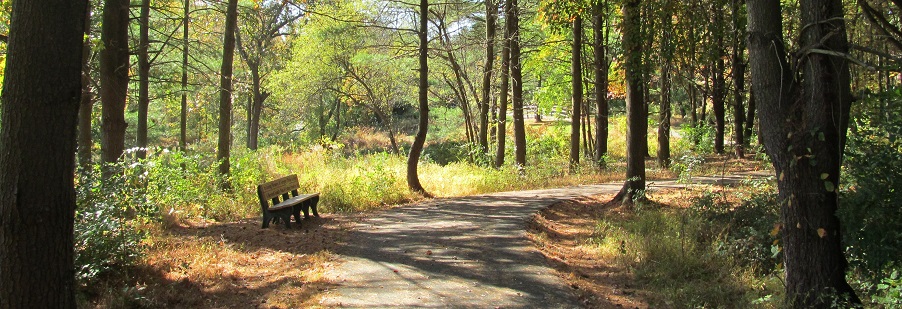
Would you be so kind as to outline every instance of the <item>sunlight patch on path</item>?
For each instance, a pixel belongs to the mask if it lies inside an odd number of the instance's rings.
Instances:
[[[540,190],[509,192],[470,197],[439,199],[378,212],[359,223],[350,235],[348,246],[341,252],[343,263],[325,274],[338,288],[326,292],[321,303],[325,306],[359,308],[413,307],[438,308],[582,308],[573,292],[545,261],[527,239],[524,225],[528,217],[542,208],[557,202],[584,196],[616,193],[622,187],[620,183]],[[731,182],[738,179],[696,177],[693,181],[707,184]],[[648,189],[686,186],[672,181],[656,181]]]

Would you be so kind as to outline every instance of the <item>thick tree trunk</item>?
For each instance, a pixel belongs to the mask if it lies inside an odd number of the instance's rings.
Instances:
[[[92,126],[93,96],[91,84],[90,67],[91,45],[90,40],[85,40],[82,52],[82,86],[78,117],[77,157],[79,167],[84,170],[90,170],[92,163],[92,150],[93,146],[92,131]],[[91,22],[91,5],[89,1],[86,13],[84,29],[86,34],[90,34]]]
[[[745,120],[744,104],[743,103],[745,83],[745,67],[743,57],[743,53],[745,49],[744,39],[744,25],[740,23],[740,10],[741,0],[732,0],[731,7],[731,12],[733,27],[733,31],[732,70],[733,81],[734,85],[733,90],[733,104],[734,137],[733,135],[735,155],[739,158],[743,158],[745,154],[744,145],[744,131],[743,127]]]
[[[593,28],[595,41],[594,44],[594,59],[595,61],[594,72],[596,84],[595,88],[596,106],[597,111],[596,124],[594,161],[601,166],[605,165],[604,158],[607,153],[608,125],[609,111],[607,98],[608,88],[608,80],[607,76],[608,70],[608,63],[605,55],[608,35],[608,28],[604,27],[606,23],[606,3],[601,3],[597,0],[593,4],[593,17],[594,21]],[[602,34],[603,27],[605,28]]]
[[[235,35],[237,20],[237,0],[229,0],[227,8],[223,44],[223,57],[221,68],[220,93],[218,149],[217,150],[217,159],[220,163],[219,168],[220,175],[227,176],[230,174],[231,119],[232,113],[232,80],[233,64],[235,48]],[[224,182],[224,187],[230,187],[230,184]]]
[[[496,25],[497,11],[497,6],[495,2],[491,0],[485,0],[486,14],[486,58],[483,72],[482,89],[480,104],[479,127],[478,139],[483,153],[488,154],[489,109],[489,105],[491,89],[491,83],[493,68]]]
[[[627,203],[635,198],[641,191],[645,190],[645,153],[647,141],[644,137],[648,127],[643,91],[644,84],[642,80],[644,72],[642,61],[643,50],[643,40],[640,35],[641,19],[639,14],[640,0],[625,0],[622,7],[623,17],[622,28],[623,40],[622,45],[624,50],[625,60],[624,65],[626,86],[627,136],[626,146],[627,160],[626,181],[622,189],[615,198]]]
[[[87,0],[31,0],[13,1],[7,46],[6,65],[3,83],[0,137],[0,205],[0,308],[76,308],[73,235],[73,225],[76,203],[74,184],[76,128],[82,83],[81,74]]]
[[[143,0],[140,7],[139,24],[138,68],[139,82],[138,113],[137,140],[137,145],[138,149],[136,154],[139,159],[146,159],[146,149],[148,145],[148,118],[149,96],[149,77],[150,65],[148,52],[149,44],[149,24],[150,0]]]
[[[418,90],[419,118],[418,129],[409,153],[407,164],[407,182],[410,189],[425,196],[431,196],[423,187],[420,182],[418,175],[418,162],[426,140],[428,129],[428,49],[427,26],[428,6],[429,8],[428,0],[420,0],[419,9],[420,17],[419,21],[418,34],[419,41],[418,52],[419,71]]]
[[[188,108],[187,104],[188,86],[188,62],[189,42],[188,38],[190,17],[190,6],[191,0],[184,0],[183,34],[182,39],[182,61],[181,84],[181,102],[180,125],[180,139],[179,137],[181,151],[186,151],[187,145],[187,112]]]
[[[511,0],[511,6],[507,22],[511,23],[510,64],[512,87],[513,121],[514,131],[515,153],[515,161],[520,169],[525,168],[526,164],[526,149],[525,128],[523,110],[523,95],[521,55],[520,46],[519,9],[517,0]]]
[[[786,305],[795,308],[828,308],[838,296],[854,304],[861,303],[845,279],[847,265],[842,246],[839,220],[836,215],[838,204],[837,186],[840,180],[840,169],[848,125],[851,102],[849,67],[846,59],[831,53],[848,53],[848,47],[841,0],[801,0],[801,23],[806,26],[801,35],[800,46],[815,46],[816,50],[807,50],[800,54],[799,64],[800,72],[793,72],[783,42],[780,1],[748,1],[749,49],[753,87],[759,106],[760,127],[766,150],[775,168],[781,205],[783,255],[785,268]],[[792,78],[800,73],[801,78],[798,82]],[[821,53],[817,50],[827,50],[832,54]]]
[[[495,168],[499,168],[504,164],[506,143],[506,128],[508,101],[510,62],[510,47],[511,41],[510,37],[514,30],[510,22],[509,17],[511,13],[511,0],[505,0],[504,6],[505,16],[505,28],[502,40],[501,71],[500,82],[498,119],[496,136],[497,140],[497,149],[494,164]]]
[[[103,45],[100,54],[100,92],[102,108],[102,134],[101,138],[103,163],[112,163],[117,162],[124,151],[125,132],[127,125],[124,115],[129,78],[128,74],[129,66],[128,32],[129,14],[129,0],[109,0],[104,2],[101,38]],[[105,176],[109,176],[109,171],[105,171]]]
[[[581,62],[582,56],[581,50],[582,44],[582,16],[576,15],[572,23],[572,31],[573,37],[571,58],[572,103],[571,126],[570,149],[570,168],[572,172],[579,165],[580,141],[580,133],[582,113],[581,110],[583,98],[582,78],[582,66]]]

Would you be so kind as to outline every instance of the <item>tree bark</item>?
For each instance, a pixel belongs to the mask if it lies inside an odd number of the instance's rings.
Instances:
[[[428,0],[420,0],[419,8],[420,10],[418,33],[419,44],[418,49],[419,74],[418,87],[418,94],[419,114],[418,129],[409,153],[407,164],[407,182],[410,190],[426,196],[432,196],[423,188],[418,176],[418,163],[426,140],[428,129],[428,115],[429,111],[428,104],[428,46],[427,29],[428,6],[429,8]]]
[[[594,23],[593,28],[595,41],[594,42],[594,61],[595,59],[594,72],[596,85],[595,87],[596,107],[598,114],[595,119],[596,125],[594,161],[601,166],[605,165],[604,158],[607,153],[608,125],[609,111],[607,98],[608,90],[608,63],[605,54],[607,46],[608,30],[605,26],[606,22],[606,2],[601,3],[597,0],[593,2],[593,15]],[[601,32],[604,26],[604,33]]]
[[[800,35],[800,45],[808,48],[799,52],[798,66],[791,66],[783,43],[780,1],[773,0],[748,1],[749,49],[753,88],[758,105],[760,126],[765,148],[772,161],[778,180],[779,197],[781,201],[782,241],[785,270],[786,306],[797,308],[827,308],[838,297],[847,299],[852,305],[861,303],[845,279],[847,265],[842,246],[839,220],[836,215],[842,158],[848,128],[851,99],[848,61],[843,57],[817,52],[823,50],[844,54],[849,52],[841,0],[801,0],[801,25],[806,25]],[[794,68],[800,68],[801,72],[793,72]],[[800,79],[792,79],[798,74]]]
[[[100,53],[100,92],[102,108],[102,160],[105,164],[117,162],[124,151],[125,132],[127,125],[124,114],[129,78],[128,74],[129,66],[128,34],[129,12],[129,0],[109,0],[104,2],[103,11],[103,20],[101,30],[101,39],[104,45]],[[112,171],[105,170],[105,178]]]
[[[82,83],[82,68],[87,0],[32,0],[28,1],[13,1],[7,48],[7,58],[3,83],[0,137],[0,201],[0,308],[76,308],[73,235],[73,225],[76,203],[74,184],[76,129]]]
[[[526,149],[525,128],[523,110],[522,69],[521,62],[519,18],[519,9],[517,0],[510,0],[511,7],[509,12],[508,21],[511,25],[510,64],[512,87],[513,122],[514,130],[515,154],[515,162],[521,170],[526,167]]]
[[[140,7],[139,24],[138,68],[139,82],[138,113],[137,140],[137,150],[136,154],[139,159],[146,159],[146,149],[148,145],[148,118],[149,96],[149,75],[150,67],[148,51],[149,45],[149,22],[150,0],[143,0]]]
[[[713,31],[712,29],[714,56],[714,61],[711,73],[712,75],[712,105],[715,121],[715,138],[714,149],[716,153],[720,154],[724,152],[725,120],[725,103],[726,91],[724,74],[725,70],[724,55],[723,22],[723,8],[720,0],[715,0],[713,3]]]
[[[217,159],[220,163],[219,168],[220,175],[227,176],[230,174],[231,121],[232,105],[232,77],[235,46],[235,36],[237,20],[237,0],[229,0],[227,8],[223,44],[223,55],[221,69],[219,119],[219,127]],[[230,187],[227,179],[223,187]]]
[[[92,131],[93,93],[92,93],[90,69],[91,45],[90,40],[85,40],[83,45],[82,56],[82,85],[81,96],[78,115],[78,128],[77,157],[79,167],[83,170],[87,170],[91,169],[92,161],[92,150],[93,146]],[[84,27],[86,36],[91,30],[91,5],[89,1],[86,12],[85,23]]]
[[[745,114],[743,101],[744,97],[745,79],[745,67],[743,57],[745,46],[743,38],[744,36],[744,26],[740,22],[740,10],[741,0],[732,0],[731,7],[731,13],[733,26],[732,71],[733,81],[734,85],[733,90],[733,105],[734,137],[733,135],[735,155],[739,158],[743,158],[745,154],[744,147],[744,131],[743,127],[745,120]]]
[[[626,180],[624,186],[614,199],[628,203],[633,200],[640,192],[645,190],[645,153],[647,141],[644,137],[648,127],[643,91],[644,84],[642,80],[644,72],[642,61],[643,55],[643,41],[640,34],[641,20],[639,12],[640,0],[625,0],[622,6],[623,19],[622,26],[622,31],[626,88],[627,130],[626,152],[627,158]]]
[[[259,65],[255,63],[252,66],[249,61],[248,66],[251,72],[252,84],[252,99],[249,112],[248,133],[247,147],[251,150],[257,150],[259,145],[258,139],[259,137],[260,123],[264,101],[270,96],[269,92],[263,90],[261,85],[262,81],[259,70]]]
[[[181,102],[180,125],[180,139],[179,137],[181,151],[186,151],[187,145],[187,112],[188,108],[187,104],[188,86],[188,62],[189,40],[190,6],[191,0],[184,0],[183,34],[182,39],[182,61],[181,84]]]
[[[495,168],[499,168],[504,164],[506,143],[506,128],[508,101],[510,63],[510,53],[511,35],[515,30],[510,22],[511,7],[512,5],[511,0],[505,0],[504,6],[505,18],[505,28],[502,41],[501,69],[499,99],[499,106],[497,130],[496,136],[497,138],[497,149],[494,162]]]
[[[575,170],[579,164],[580,142],[580,134],[582,113],[581,110],[583,98],[581,53],[582,39],[582,19],[580,15],[576,15],[572,23],[572,31],[573,37],[571,58],[571,74],[572,96],[571,130],[570,145],[570,168],[571,172]]]
[[[495,2],[491,0],[485,0],[486,12],[486,45],[485,49],[486,55],[485,63],[483,71],[482,90],[480,104],[480,117],[478,137],[479,143],[482,148],[483,153],[488,154],[489,106],[494,57],[494,50],[497,12],[498,8]]]
[[[665,13],[664,20],[662,41],[663,49],[663,64],[661,68],[661,98],[659,112],[659,122],[657,134],[658,149],[657,154],[658,165],[663,168],[669,168],[671,159],[670,146],[670,134],[671,128],[670,124],[672,111],[671,100],[671,94],[672,82],[671,78],[672,70],[674,42],[673,31],[673,14],[672,1],[666,1],[664,9]]]
[[[746,122],[744,126],[744,131],[743,138],[744,136],[743,145],[744,150],[750,149],[751,138],[752,136],[752,131],[754,126],[756,107],[754,93],[750,88],[749,97],[747,113],[744,119]]]

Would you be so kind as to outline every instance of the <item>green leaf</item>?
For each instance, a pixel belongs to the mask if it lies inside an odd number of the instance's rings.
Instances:
[[[823,173],[820,175],[820,179],[825,180],[829,177],[829,174],[827,173]]]
[[[823,132],[819,132],[818,135],[818,140],[823,142],[824,140],[825,142],[825,136]]]
[[[826,190],[826,191],[830,192],[834,192],[835,188],[834,184],[832,182],[828,181],[824,181],[824,186]]]

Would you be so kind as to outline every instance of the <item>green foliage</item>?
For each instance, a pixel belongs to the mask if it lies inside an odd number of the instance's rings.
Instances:
[[[902,183],[902,140],[898,139],[902,131],[902,122],[895,118],[891,121],[885,121],[875,118],[861,116],[853,123],[847,144],[843,169],[843,182],[840,186],[841,206],[838,211],[844,230],[844,241],[851,268],[851,278],[854,285],[868,295],[872,295],[871,299],[874,303],[888,308],[897,307],[902,303],[898,275],[902,261],[902,200],[902,192],[898,189]]]
[[[710,222],[712,228],[708,237],[712,243],[715,251],[723,255],[732,257],[740,266],[749,268],[761,275],[772,274],[782,260],[781,250],[779,246],[778,233],[780,228],[779,221],[779,209],[776,194],[773,189],[763,181],[755,181],[755,185],[749,187],[757,187],[749,194],[741,193],[739,206],[728,203],[717,193],[708,191],[700,197],[693,199],[692,212],[700,217],[703,221]]]
[[[682,129],[682,133],[685,137],[678,142],[677,148],[687,149],[697,154],[711,153],[714,149],[714,138],[716,133],[714,127],[706,124],[701,124],[695,127],[691,126],[684,126]],[[681,143],[688,143],[686,144],[679,144]]]
[[[876,285],[877,295],[872,297],[872,301],[877,305],[887,308],[898,308],[902,307],[902,279],[898,270],[894,270],[888,277],[882,279],[880,283]]]
[[[567,158],[569,154],[570,140],[570,129],[569,124],[562,122],[557,122],[552,125],[546,126],[543,130],[538,130],[533,134],[533,138],[527,140],[527,149],[528,159],[534,162],[547,162],[550,160],[556,160]]]
[[[442,141],[444,142],[431,143],[426,146],[423,151],[424,160],[433,162],[442,166],[447,165],[450,163],[465,161],[471,147],[471,144],[461,141]]]
[[[670,168],[672,171],[678,174],[678,181],[684,183],[690,182],[692,177],[696,171],[696,170],[700,168],[704,162],[704,157],[698,154],[689,152],[681,156],[673,161]]]
[[[156,206],[145,198],[145,189],[142,184],[146,177],[141,165],[134,162],[122,162],[112,167],[120,172],[105,181],[101,181],[100,168],[79,171],[79,183],[76,187],[77,205],[74,226],[74,239],[75,255],[74,262],[77,282],[83,287],[89,286],[100,278],[123,271],[136,264],[142,255],[144,233],[140,227],[154,220],[158,212]]]

